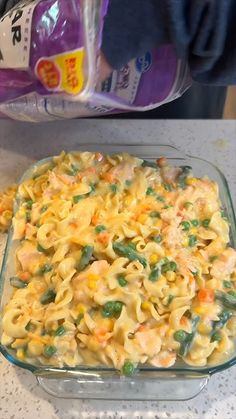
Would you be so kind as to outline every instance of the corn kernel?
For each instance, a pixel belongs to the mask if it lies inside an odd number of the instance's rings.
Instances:
[[[19,360],[22,361],[25,359],[25,354],[24,349],[21,348],[17,350],[16,355]]]
[[[91,278],[88,282],[88,285],[89,289],[93,290],[97,288],[97,281],[92,279]]]
[[[84,304],[80,303],[78,305],[77,303],[76,310],[80,313],[85,313],[86,311],[86,306]]]
[[[195,314],[199,314],[200,315],[205,313],[205,308],[201,306],[198,306],[194,308],[194,310]]]
[[[189,247],[189,243],[188,238],[185,238],[182,242],[182,246],[186,248]]]
[[[176,273],[172,271],[168,271],[167,273],[166,271],[166,277],[167,281],[172,282],[174,282],[176,278]]]
[[[197,179],[194,177],[188,177],[186,181],[187,185],[192,185],[196,184]]]
[[[125,205],[127,205],[127,206],[131,204],[133,201],[133,196],[130,195],[126,197],[125,200]]]
[[[141,223],[145,223],[147,219],[147,215],[145,214],[141,214],[138,218],[138,222]]]
[[[158,258],[159,259],[157,254],[152,254],[149,259],[149,262],[152,264],[154,264],[158,262]]]
[[[197,234],[198,230],[195,226],[193,229],[192,227],[190,231],[192,235],[193,233],[194,235]]]
[[[96,281],[100,279],[100,276],[98,274],[90,273],[87,275],[88,280],[91,280]]]
[[[155,227],[161,227],[162,225],[162,221],[163,220],[160,219],[156,220],[155,225]]]
[[[144,310],[149,310],[151,305],[150,303],[146,301],[147,302],[143,302],[141,305],[141,308]]]
[[[198,325],[197,329],[199,333],[206,334],[208,335],[211,331],[211,326],[202,322],[201,321]]]

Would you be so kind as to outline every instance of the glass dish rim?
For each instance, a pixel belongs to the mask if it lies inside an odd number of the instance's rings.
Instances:
[[[117,147],[133,149],[134,152],[124,150],[124,152],[128,152],[139,157],[139,153],[135,153],[135,148],[142,147],[140,148],[155,147],[157,150],[162,147],[181,154],[176,156],[167,157],[168,160],[199,160],[217,172],[221,180],[227,196],[229,209],[231,214],[231,231],[236,232],[236,218],[229,187],[227,180],[223,172],[214,164],[205,159],[185,153],[180,149],[172,145],[166,144],[155,144],[151,143],[145,144],[130,144],[112,143],[108,144],[104,143],[98,144],[97,143],[91,144],[79,143],[78,150],[66,151],[66,153],[76,153],[86,151],[101,151],[101,146],[107,148],[107,154],[114,154],[118,152],[112,149]],[[57,373],[102,373],[112,373],[116,375],[117,371],[115,368],[103,366],[96,366],[92,367],[88,366],[66,367],[59,368],[59,367],[32,364],[21,361],[8,352],[5,346],[0,343],[0,353],[11,363],[17,366],[35,373],[48,373],[52,372]],[[230,368],[236,364],[236,353],[231,359],[226,361],[221,364],[217,365],[201,367],[194,367],[186,364],[165,368],[145,366],[139,366],[136,370],[146,373],[177,373],[186,374],[211,375]],[[10,247],[12,240],[13,231],[11,227],[8,233],[1,266],[0,277],[0,308],[2,303],[2,293],[4,285],[3,275],[4,275]],[[25,171],[17,183],[19,184],[42,165],[48,163],[55,156],[49,156],[32,163]],[[17,207],[17,196],[14,207],[14,213]],[[147,160],[152,160],[156,157],[147,157]]]

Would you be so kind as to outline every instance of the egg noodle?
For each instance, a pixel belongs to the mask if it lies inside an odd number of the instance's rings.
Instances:
[[[15,276],[9,279],[13,289],[12,297],[3,310],[1,343],[15,350],[17,358],[22,361],[58,367],[84,365],[88,366],[101,365],[113,366],[127,375],[132,374],[137,365],[146,364],[158,367],[170,367],[179,359],[192,366],[221,363],[231,355],[234,348],[233,339],[236,333],[236,251],[229,247],[229,224],[221,208],[217,184],[206,177],[200,178],[193,177],[190,167],[171,167],[164,157],[153,163],[126,154],[114,155],[87,152],[67,154],[63,153],[37,169],[32,177],[20,184],[18,190],[19,206],[13,220],[14,236],[17,246],[15,254]]]

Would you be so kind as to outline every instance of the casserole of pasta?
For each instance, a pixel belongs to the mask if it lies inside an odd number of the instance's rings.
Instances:
[[[14,276],[7,278],[13,289],[10,300],[3,306],[1,344],[14,350],[17,358],[21,361],[57,367],[67,367],[105,365],[113,367],[130,376],[141,364],[164,368],[172,367],[179,358],[186,364],[196,367],[222,363],[232,355],[236,330],[236,252],[229,244],[229,224],[222,210],[217,183],[206,177],[196,178],[188,166],[171,167],[165,158],[150,162],[127,154],[107,155],[91,152],[63,153],[44,165],[18,187],[17,206],[13,220],[13,239],[16,243]]]

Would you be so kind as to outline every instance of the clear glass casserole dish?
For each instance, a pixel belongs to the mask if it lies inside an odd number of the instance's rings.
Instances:
[[[202,367],[192,367],[180,362],[167,369],[142,366],[133,377],[122,377],[113,368],[101,367],[92,368],[83,366],[75,368],[58,368],[26,363],[19,361],[11,349],[0,344],[0,350],[7,360],[18,366],[29,370],[36,376],[39,383],[48,393],[58,397],[103,399],[138,400],[185,400],[196,396],[204,387],[212,374],[231,367],[236,363],[236,352],[232,357],[222,364]],[[184,165],[191,166],[195,175],[200,177],[206,175],[217,182],[219,186],[220,198],[231,227],[230,241],[232,247],[236,248],[236,221],[227,181],[224,176],[215,166],[204,160],[194,157],[185,155],[174,147],[158,145],[80,145],[79,151],[100,151],[108,154],[126,152],[151,161],[161,156],[166,156],[172,165],[182,166]],[[3,260],[0,282],[0,306],[1,310],[9,299],[11,294],[9,278],[14,275],[14,255],[15,245],[12,241],[12,231],[10,229]],[[28,178],[43,165],[49,162],[50,157],[33,164],[24,174],[20,182]],[[0,323],[0,334],[1,332],[1,321]]]

